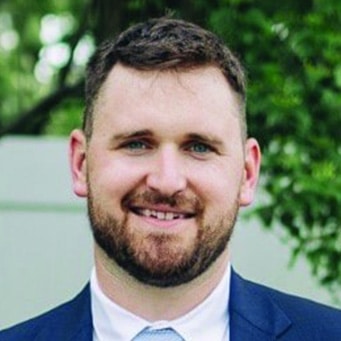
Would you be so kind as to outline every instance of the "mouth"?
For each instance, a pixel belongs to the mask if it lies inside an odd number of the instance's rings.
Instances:
[[[146,208],[136,207],[130,207],[130,210],[137,215],[144,217],[167,221],[177,220],[184,219],[189,219],[195,216],[195,214],[194,213],[182,212],[177,212],[162,210],[158,210]]]

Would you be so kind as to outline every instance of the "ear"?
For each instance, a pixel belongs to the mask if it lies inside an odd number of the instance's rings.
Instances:
[[[255,139],[251,138],[246,141],[245,146],[245,155],[244,174],[243,181],[240,194],[240,206],[246,206],[252,203],[255,193],[259,176],[260,165],[261,161],[261,153],[260,148],[258,143]]]
[[[71,170],[72,175],[73,189],[74,193],[80,197],[86,197],[88,193],[87,185],[86,172],[86,139],[84,133],[80,130],[73,130],[70,136],[69,147],[69,159]]]

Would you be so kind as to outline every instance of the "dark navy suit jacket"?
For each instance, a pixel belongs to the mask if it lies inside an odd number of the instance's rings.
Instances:
[[[244,280],[232,271],[229,309],[230,315],[230,341],[268,341],[272,340],[293,341],[341,341],[341,311],[318,304],[308,300],[285,294],[269,288]],[[89,285],[88,284],[76,298],[38,317],[0,332],[0,341],[92,341],[93,332],[90,299]],[[197,340],[201,341],[216,341],[214,340]]]

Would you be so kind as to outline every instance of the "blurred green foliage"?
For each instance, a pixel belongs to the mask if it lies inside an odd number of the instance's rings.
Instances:
[[[248,104],[249,132],[260,141],[263,151],[262,183],[267,195],[254,211],[266,227],[273,230],[288,242],[295,256],[301,255],[307,258],[313,272],[321,283],[336,292],[341,286],[341,159],[341,2],[337,0],[288,0],[284,2],[243,0],[191,0],[187,1],[145,0],[100,0],[59,0],[29,2],[25,0],[3,0],[0,4],[0,134],[66,134],[80,123],[82,111],[82,91],[84,66],[95,45],[104,38],[115,34],[133,23],[174,10],[176,16],[194,21],[214,31],[224,38],[245,64],[249,80]]]

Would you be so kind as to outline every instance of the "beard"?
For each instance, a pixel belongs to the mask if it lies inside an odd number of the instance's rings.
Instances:
[[[93,195],[89,185],[88,203],[88,214],[94,238],[99,247],[103,249],[109,258],[137,280],[142,283],[161,288],[172,287],[187,283],[206,271],[225,250],[231,237],[239,208],[237,197],[230,208],[220,216],[209,219],[205,217],[204,205],[195,197],[187,197],[183,195],[178,195],[171,197],[166,197],[155,192],[148,192],[138,193],[133,191],[124,197],[121,204],[121,208],[124,213],[123,218],[119,219],[102,207],[100,203]],[[132,224],[129,220],[129,215],[135,214],[128,208],[135,206],[157,205],[164,204],[180,210],[195,212],[195,219],[197,228],[185,238],[178,234],[171,234],[160,231],[147,232]]]

